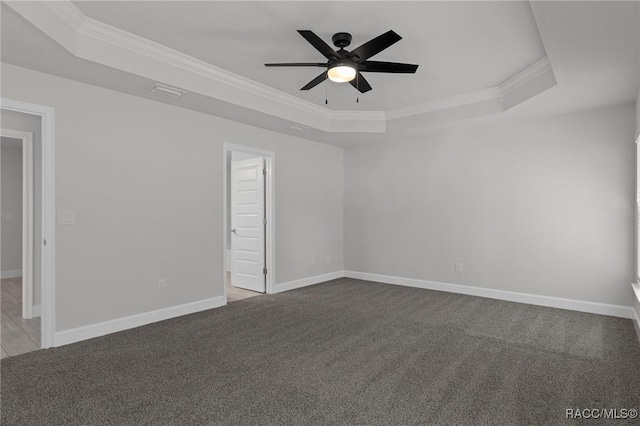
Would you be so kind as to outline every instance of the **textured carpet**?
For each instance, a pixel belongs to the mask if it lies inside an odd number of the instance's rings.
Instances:
[[[581,421],[564,419],[566,408],[640,408],[640,345],[630,320],[348,279],[341,279],[276,295],[267,295],[239,301],[223,307],[55,349],[44,350],[2,360],[2,425],[202,425],[206,424],[279,425],[420,425],[443,424],[472,425],[542,425],[577,424]],[[622,420],[614,424],[638,424],[636,420]],[[586,424],[603,424],[592,420]]]

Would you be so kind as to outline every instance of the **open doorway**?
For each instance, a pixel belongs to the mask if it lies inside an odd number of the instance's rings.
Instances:
[[[41,323],[40,319],[41,303],[40,280],[34,280],[35,273],[34,266],[34,193],[33,150],[34,132],[3,128],[0,131],[0,197],[1,223],[0,254],[1,276],[0,285],[1,293],[0,304],[3,326],[0,348],[2,358],[21,354],[39,349],[41,345]],[[39,120],[35,118],[25,126],[34,128],[40,126]]]
[[[3,357],[16,355],[38,349],[55,346],[55,244],[54,221],[55,216],[54,195],[55,191],[54,172],[54,108],[1,98],[0,102],[2,146],[2,199],[0,204],[2,252],[0,263],[2,274],[2,334],[0,342]],[[8,187],[19,176],[20,184],[12,188]],[[5,172],[12,172],[17,176],[11,177],[5,176]],[[17,192],[22,196],[11,198]],[[5,151],[5,145],[11,151]]]
[[[273,216],[273,174],[274,156],[272,152],[237,145],[225,144],[223,153],[224,165],[224,247],[225,259],[224,292],[227,302],[230,302],[272,292],[274,271]]]

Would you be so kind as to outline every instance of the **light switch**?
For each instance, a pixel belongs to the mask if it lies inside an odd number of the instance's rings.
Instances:
[[[58,225],[74,225],[75,223],[75,211],[58,211]]]

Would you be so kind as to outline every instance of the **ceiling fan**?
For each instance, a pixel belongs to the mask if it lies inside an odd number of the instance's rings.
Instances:
[[[308,30],[298,30],[301,36],[305,38],[308,42],[327,58],[327,62],[319,63],[269,63],[264,65],[268,67],[322,67],[327,69],[307,84],[300,90],[309,90],[327,79],[336,82],[348,82],[363,94],[373,88],[361,74],[363,72],[394,73],[415,73],[419,65],[392,62],[370,61],[368,59],[384,50],[403,38],[391,30],[373,39],[353,50],[347,52],[344,48],[350,45],[352,38],[351,34],[344,32],[340,32],[333,35],[332,40],[338,51],[332,48],[313,32]]]

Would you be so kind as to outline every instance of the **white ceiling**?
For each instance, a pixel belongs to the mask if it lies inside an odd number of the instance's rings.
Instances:
[[[128,67],[132,61],[118,62],[119,56],[101,57],[94,46],[77,42],[65,45],[67,34],[51,32],[50,21],[41,21],[43,9],[2,3],[2,62],[40,71],[314,140],[344,146],[412,137],[456,126],[521,119],[633,102],[638,91],[639,2],[367,2],[357,1],[329,2],[147,2],[77,2],[79,21],[86,16],[169,47],[245,78],[283,98],[289,110],[247,102],[243,91],[220,97],[226,86],[209,87],[196,81],[185,96],[174,100],[148,90],[159,78],[154,69]],[[318,68],[278,70],[264,68],[263,62],[296,61],[323,61],[321,56],[294,30],[311,28],[328,42],[335,31],[349,31],[355,36],[351,49],[391,28],[405,38],[373,59],[417,63],[421,66],[415,75],[366,74],[375,90],[360,96],[360,103],[355,104],[355,91],[350,85],[329,84],[329,106],[341,126],[350,119],[349,110],[363,115],[375,110],[383,114],[383,128],[360,130],[366,122],[345,131],[335,125],[313,126],[325,112],[323,84],[306,93],[298,89],[318,73]],[[485,99],[486,94],[545,56],[554,72],[541,84],[533,84],[508,103],[506,97]],[[289,128],[292,122],[305,123],[303,111],[315,113],[309,129],[302,132]],[[300,99],[300,111],[290,108]],[[404,116],[393,112],[412,111]]]
[[[416,75],[364,74],[374,89],[360,97],[360,105],[356,105],[356,92],[350,85],[332,83],[328,85],[329,108],[338,110],[363,109],[383,111],[429,102],[497,86],[546,55],[528,2],[269,2],[123,2],[116,5],[112,2],[80,2],[75,3],[87,16],[152,40],[232,72],[317,104],[325,105],[325,86],[320,85],[309,91],[298,90],[323,70],[316,68],[266,69],[264,62],[325,62],[325,58],[297,33],[298,29],[313,30],[332,47],[331,36],[337,32],[345,31],[353,34],[352,49],[391,29],[401,35],[404,39],[371,59],[420,64]]]

